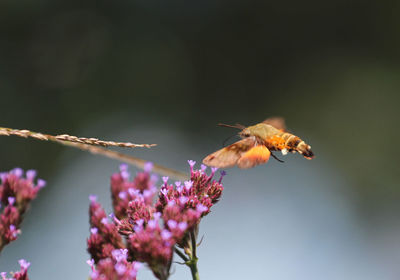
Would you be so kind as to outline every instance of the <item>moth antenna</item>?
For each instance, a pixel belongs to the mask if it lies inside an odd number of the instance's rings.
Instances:
[[[218,126],[233,128],[239,129],[242,130],[246,127],[240,124],[231,125],[227,124],[218,123]]]
[[[284,162],[285,161],[281,160],[277,157],[271,152],[271,156],[279,162],[284,163]]]

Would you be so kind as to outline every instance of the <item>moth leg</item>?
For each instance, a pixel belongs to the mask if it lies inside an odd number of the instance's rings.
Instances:
[[[279,162],[284,163],[284,162],[285,161],[281,160],[277,157],[271,152],[271,156]]]

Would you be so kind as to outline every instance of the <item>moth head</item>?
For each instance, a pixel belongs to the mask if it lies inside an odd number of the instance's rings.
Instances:
[[[251,132],[248,128],[244,128],[240,133],[239,131],[239,135],[243,138],[246,138],[251,136]]]

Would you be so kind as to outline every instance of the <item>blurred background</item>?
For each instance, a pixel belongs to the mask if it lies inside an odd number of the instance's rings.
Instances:
[[[290,130],[312,145],[316,158],[309,162],[298,155],[286,156],[284,165],[272,159],[268,164],[248,170],[229,169],[224,181],[223,199],[201,223],[201,232],[205,237],[199,251],[199,270],[202,279],[333,279],[400,279],[400,206],[399,139],[400,41],[400,4],[395,1],[221,1],[136,0],[98,1],[2,0],[0,4],[0,126],[38,131],[51,134],[66,133],[79,136],[138,143],[158,143],[157,147],[150,149],[118,150],[186,172],[188,159],[199,161],[208,154],[222,147],[222,141],[237,131],[215,126],[218,122],[252,125],[270,116],[284,116]],[[33,203],[22,226],[23,235],[4,249],[0,257],[0,271],[17,270],[17,259],[24,258],[32,263],[29,273],[31,279],[88,279],[86,240],[89,234],[88,215],[88,195],[94,193],[110,212],[109,176],[118,170],[119,162],[58,145],[14,137],[0,137],[0,170],[5,171],[17,166],[27,169],[33,168],[49,183]],[[190,279],[189,270],[176,264],[171,279]],[[148,270],[142,269],[138,279],[154,279]]]

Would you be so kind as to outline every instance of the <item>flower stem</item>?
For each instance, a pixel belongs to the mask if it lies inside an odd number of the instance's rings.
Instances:
[[[194,232],[192,231],[190,231],[191,246],[192,252],[192,259],[196,259],[196,263],[197,262],[197,258],[196,251],[197,247],[196,240],[196,236]]]
[[[189,258],[177,248],[175,248],[175,253],[180,256],[186,265],[190,268],[193,280],[198,280],[200,279],[198,270],[197,266],[197,262],[198,260],[196,256],[196,258],[192,257]],[[193,257],[193,252],[192,255]]]
[[[197,248],[196,240],[196,236],[194,232],[192,231],[190,232],[191,246],[191,254],[190,259],[187,263],[191,271],[192,277],[193,280],[200,280],[200,278],[197,266],[198,259],[196,253],[196,246]]]
[[[200,280],[199,274],[197,266],[197,259],[192,259],[191,263],[187,265],[189,266],[191,271],[192,277],[193,280]]]
[[[185,261],[185,263],[189,261],[189,259],[177,248],[175,248],[175,252]]]

